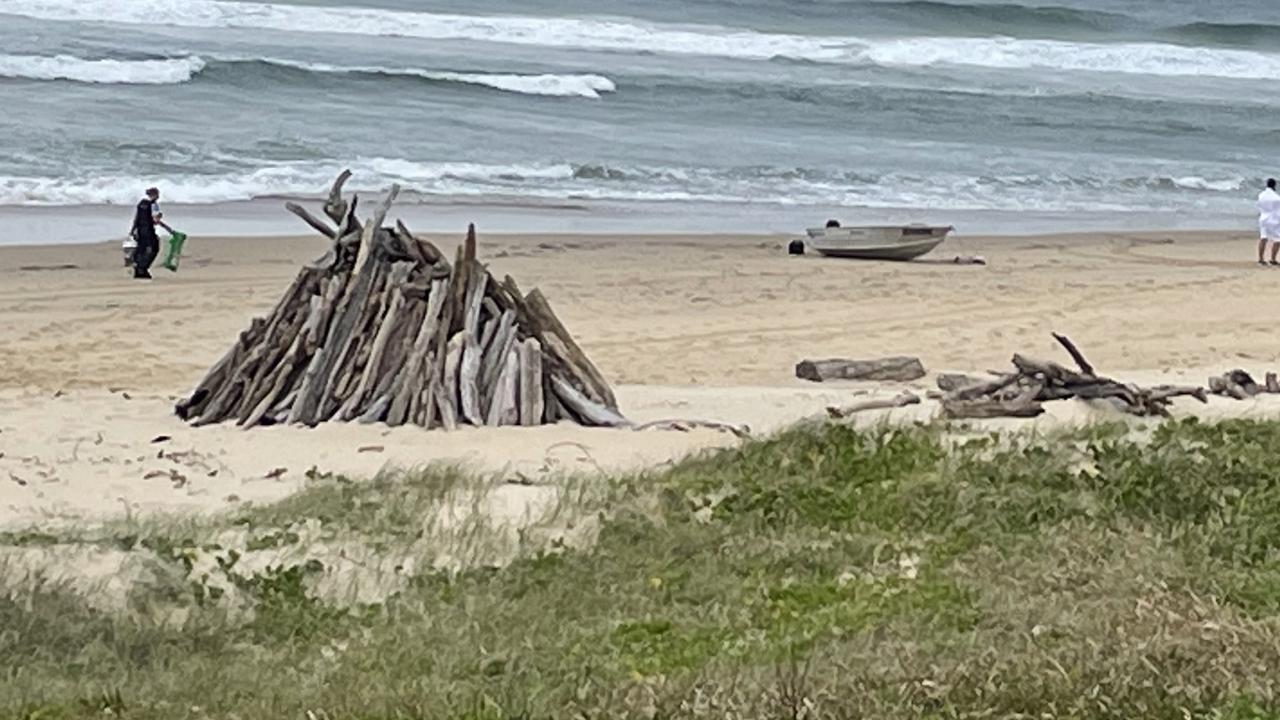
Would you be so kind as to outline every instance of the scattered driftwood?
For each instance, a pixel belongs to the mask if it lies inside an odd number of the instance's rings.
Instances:
[[[925,376],[926,372],[920,360],[913,357],[891,357],[882,359],[868,360],[830,359],[824,360],[805,360],[797,364],[795,371],[798,378],[818,382],[837,380],[896,381],[904,382],[916,380]]]
[[[944,392],[952,392],[967,387],[979,385],[986,382],[986,379],[964,374],[952,373],[942,373],[937,376],[936,381],[938,389]]]
[[[997,376],[990,380],[953,376],[939,376],[938,385],[945,393],[941,400],[944,416],[953,418],[1034,417],[1044,412],[1043,403],[1063,399],[1107,400],[1124,412],[1140,416],[1169,416],[1168,408],[1173,397],[1188,396],[1207,403],[1207,394],[1204,388],[1168,385],[1146,388],[1124,383],[1099,375],[1074,343],[1064,335],[1053,336],[1073,359],[1076,369],[1015,354],[1012,360],[1016,372]]]
[[[1044,412],[1043,405],[1035,399],[1040,389],[1036,386],[1029,386],[1017,395],[999,395],[969,399],[960,399],[944,398],[942,404],[945,417],[957,419],[978,419],[1002,417],[1028,418],[1038,416]]]
[[[385,221],[399,190],[394,185],[364,223],[356,218],[357,197],[343,198],[342,190],[351,173],[343,172],[333,184],[320,217],[291,202],[286,208],[332,243],[325,257],[303,268],[267,317],[255,320],[175,411],[179,416],[198,425],[234,421],[245,427],[289,422],[312,426],[327,421],[386,422],[452,429],[460,425],[538,425],[566,419],[593,426],[631,426],[618,411],[612,388],[567,331],[540,290],[522,294],[509,276],[499,283],[476,258],[476,238],[473,226],[451,264],[434,244],[414,236],[402,222],[388,228]]]
[[[746,425],[736,425],[722,422],[697,420],[658,420],[632,427],[633,431],[643,431],[656,429],[688,432],[694,429],[701,428],[730,433],[742,439],[750,439],[751,435],[750,428]]]
[[[1236,369],[1217,377],[1211,377],[1208,382],[1210,391],[1215,394],[1233,398],[1239,400],[1246,400],[1264,392],[1264,388],[1258,385],[1249,373],[1240,369]],[[1266,392],[1274,392],[1270,388],[1275,382],[1275,377],[1273,373],[1268,373]]]
[[[909,391],[903,391],[893,398],[875,399],[866,401],[843,407],[829,406],[827,410],[828,416],[833,419],[843,419],[860,412],[876,410],[900,408],[921,403],[921,398]]]

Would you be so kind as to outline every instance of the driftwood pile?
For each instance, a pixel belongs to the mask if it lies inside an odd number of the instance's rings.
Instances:
[[[1032,359],[1020,354],[1013,355],[1014,372],[994,372],[988,377],[943,373],[935,377],[939,391],[927,393],[930,399],[940,401],[942,417],[950,419],[974,419],[1008,417],[1034,418],[1045,412],[1044,403],[1074,398],[1109,402],[1122,412],[1133,415],[1167,417],[1173,397],[1186,396],[1207,404],[1210,394],[1244,401],[1262,394],[1280,394],[1280,375],[1268,371],[1260,384],[1246,371],[1238,369],[1208,379],[1207,387],[1166,385],[1145,388],[1099,375],[1073,342],[1066,337],[1054,333],[1053,338],[1071,355],[1076,368],[1072,369],[1056,363]],[[915,358],[896,357],[874,360],[840,360],[804,361],[797,365],[797,376],[816,381],[836,379],[883,379],[911,381],[923,375],[923,368]],[[827,413],[831,419],[846,419],[860,412],[901,408],[922,403],[922,399],[908,389],[893,397],[871,399],[844,406],[828,406]]]
[[[1016,353],[1013,358],[1015,372],[999,374],[988,380],[959,375],[940,375],[937,380],[941,392],[940,399],[944,417],[958,419],[1005,417],[1036,417],[1044,412],[1043,402],[1073,398],[1109,401],[1122,411],[1137,416],[1168,416],[1172,397],[1189,396],[1207,403],[1207,391],[1202,387],[1165,385],[1147,388],[1121,382],[1099,375],[1074,344],[1067,337],[1055,334],[1055,338],[1072,357],[1077,369],[1071,369],[1054,362],[1037,361]]]
[[[618,412],[616,399],[606,380],[578,346],[537,289],[524,294],[509,275],[498,282],[477,259],[474,226],[451,264],[434,244],[413,235],[402,222],[387,228],[382,224],[400,189],[395,185],[366,222],[356,217],[357,198],[345,199],[341,193],[350,171],[337,177],[324,208],[327,221],[290,202],[288,209],[332,242],[327,255],[302,269],[268,317],[256,319],[175,412],[196,425],[233,421],[245,427],[282,423],[313,425],[327,421],[381,422],[453,429],[460,425],[537,425],[566,419],[590,426],[632,426]]]

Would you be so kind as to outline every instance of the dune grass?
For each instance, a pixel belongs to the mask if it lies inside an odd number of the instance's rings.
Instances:
[[[80,544],[149,558],[123,609],[105,609],[82,589],[28,580],[0,589],[0,716],[28,718],[493,718],[1224,718],[1236,720],[1280,717],[1280,423],[1187,421],[1164,424],[1141,436],[1115,426],[1042,437],[965,435],[934,426],[860,431],[836,425],[803,429],[682,463],[671,470],[579,485],[558,494],[541,519],[513,537],[441,506],[484,508],[486,493],[464,474],[442,468],[360,482],[321,476],[300,496],[167,535],[166,525],[105,528],[75,537],[11,532],[0,545],[46,548]],[[354,547],[390,577],[379,593],[322,593],[318,588],[352,557]],[[245,560],[274,549],[285,551],[264,564]]]

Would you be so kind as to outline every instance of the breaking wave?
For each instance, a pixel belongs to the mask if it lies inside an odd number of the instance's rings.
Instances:
[[[633,20],[466,15],[336,6],[299,6],[275,3],[216,0],[11,0],[3,6],[3,13],[47,20],[328,33],[489,42],[531,46],[724,57],[751,60],[786,58],[824,63],[902,65],[906,66],[951,65],[1002,68],[1037,68],[1118,73],[1264,79],[1280,76],[1280,55],[1243,49],[1193,47],[1159,42],[1079,42],[998,37],[919,37],[895,39],[799,35],[710,26],[677,26]],[[1185,32],[1211,32],[1198,26]]]
[[[518,94],[563,97],[599,98],[601,94],[616,92],[616,84],[609,78],[594,74],[546,74],[478,73],[372,66],[344,66],[269,58],[215,58],[208,60],[198,56],[142,60],[86,59],[67,55],[45,56],[0,54],[0,78],[50,81],[57,80],[97,84],[179,84],[192,81],[208,68],[227,67],[250,70],[263,66],[285,67],[312,73],[415,78],[436,82],[474,85]]]
[[[809,168],[745,167],[725,168],[627,166],[557,163],[509,165],[417,162],[391,158],[367,158],[350,165],[359,184],[351,188],[363,192],[377,191],[393,182],[400,183],[407,193],[440,198],[524,198],[532,201],[681,202],[751,204],[786,206],[822,205],[860,207],[934,207],[938,209],[995,210],[1149,210],[1165,201],[1169,207],[1204,200],[1238,200],[1241,191],[1257,183],[1242,177],[1187,177],[1000,176],[936,175],[926,178],[903,174],[876,175]],[[256,170],[216,174],[141,178],[117,175],[70,174],[68,178],[0,177],[0,205],[128,205],[140,188],[152,183],[162,188],[168,202],[204,204],[265,198],[321,196],[342,166],[333,161],[267,165]],[[931,190],[917,198],[911,194],[923,186]]]
[[[85,59],[67,55],[45,56],[0,54],[0,78],[39,80],[62,80],[85,83],[104,84],[142,84],[161,85],[187,82],[204,69],[206,62],[198,57],[141,60]]]

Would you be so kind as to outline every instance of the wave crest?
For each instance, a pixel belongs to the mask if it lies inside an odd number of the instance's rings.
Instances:
[[[205,68],[207,62],[198,57],[141,60],[85,59],[68,55],[46,56],[0,54],[0,77],[33,80],[60,80],[98,84],[146,84],[151,85],[187,83]]]
[[[903,173],[855,173],[828,169],[761,166],[720,168],[551,163],[499,164],[419,162],[390,158],[367,158],[349,165],[354,172],[352,191],[375,192],[393,182],[401,184],[408,195],[454,198],[519,198],[535,201],[655,202],[795,206],[894,207],[931,207],[942,210],[1119,210],[1227,206],[1241,203],[1242,191],[1260,183],[1251,178],[1214,176],[996,175],[936,174],[927,178]],[[204,175],[137,177],[73,173],[64,178],[0,177],[0,205],[128,205],[146,185],[159,185],[171,203],[205,204],[273,197],[320,198],[342,166],[334,161],[268,164],[257,169]]]
[[[1181,75],[1265,80],[1280,76],[1280,55],[1241,49],[1201,48],[1154,42],[1099,43],[988,37],[912,37],[894,40],[785,34],[711,26],[672,26],[641,21],[517,16],[478,16],[339,6],[300,6],[261,2],[229,2],[225,0],[7,0],[3,13],[47,20],[314,32],[504,43],[530,46],[726,57],[748,60],[783,58],[825,63],[918,66],[938,64],[1010,69],[1043,68],[1063,70],[1177,76]]]
[[[235,59],[227,62],[259,62],[270,65],[326,74],[369,75],[418,78],[437,82],[471,84],[519,94],[564,97],[583,97],[597,99],[604,93],[616,93],[617,85],[609,78],[595,74],[553,74],[475,73],[375,66],[343,66],[321,63],[313,63],[273,58],[249,59]]]
[[[157,85],[186,83],[195,79],[208,68],[217,66],[248,67],[260,64],[288,68],[313,73],[417,78],[435,82],[474,85],[518,94],[559,97],[580,97],[598,99],[602,94],[616,92],[617,86],[611,79],[597,74],[561,74],[477,73],[373,66],[342,66],[274,58],[214,58],[210,60],[197,56],[140,60],[86,59],[68,55],[46,56],[0,54],[0,78],[51,81],[57,80],[97,84],[142,84]]]

